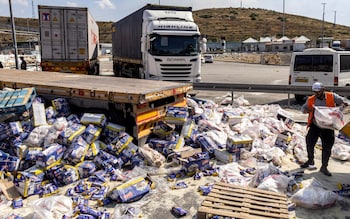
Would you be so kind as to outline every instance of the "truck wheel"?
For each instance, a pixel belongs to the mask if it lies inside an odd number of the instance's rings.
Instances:
[[[100,73],[100,65],[96,63],[94,66],[94,73],[95,75],[99,75]]]
[[[305,97],[305,95],[301,95],[295,94],[295,98],[297,102],[305,102],[306,95]]]
[[[120,76],[121,67],[119,63],[114,63],[113,66],[113,70],[115,78],[116,77],[120,77],[121,75]]]
[[[139,78],[141,79],[145,79],[145,75],[143,71],[143,68],[138,68],[139,74]]]

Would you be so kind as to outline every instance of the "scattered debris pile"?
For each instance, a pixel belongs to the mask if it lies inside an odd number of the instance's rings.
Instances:
[[[291,114],[277,105],[249,105],[248,101],[234,102],[245,104],[218,105],[212,101],[187,97],[187,107],[168,107],[165,118],[156,123],[145,145],[137,146],[132,136],[125,131],[125,127],[110,120],[108,115],[97,113],[71,112],[68,100],[63,98],[56,98],[49,102],[31,92],[30,106],[2,114],[0,128],[0,168],[3,181],[11,181],[18,194],[12,198],[3,187],[0,207],[13,209],[30,208],[30,217],[43,218],[137,218],[148,213],[142,211],[143,207],[136,204],[140,201],[148,202],[168,195],[169,191],[183,191],[190,189],[189,180],[199,182],[201,178],[209,178],[213,181],[249,188],[285,194],[298,206],[309,208],[324,208],[333,206],[341,195],[349,195],[350,188],[345,186],[337,192],[328,191],[314,180],[307,187],[303,179],[303,171],[293,171],[283,170],[283,165],[290,163],[295,166],[306,161],[305,126],[294,122]],[[349,151],[347,132],[342,132],[342,139],[338,138],[333,151],[333,157],[349,160]],[[178,217],[196,213],[179,205],[169,207],[169,213]],[[231,206],[207,215],[216,216],[234,215],[237,210]],[[214,187],[212,183],[198,186],[198,191],[203,195],[208,195]],[[5,212],[4,218],[24,218],[24,212],[19,210],[14,213]],[[293,204],[286,201],[284,211],[294,211]],[[1,97],[4,102],[9,91],[2,91]],[[33,196],[37,197],[36,201],[25,202]],[[251,211],[245,213],[252,217],[255,215]]]

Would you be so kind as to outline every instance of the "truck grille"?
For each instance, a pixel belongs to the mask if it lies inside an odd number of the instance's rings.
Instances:
[[[160,64],[160,67],[162,76],[167,77],[171,76],[172,77],[183,77],[191,74],[192,66],[192,64]]]

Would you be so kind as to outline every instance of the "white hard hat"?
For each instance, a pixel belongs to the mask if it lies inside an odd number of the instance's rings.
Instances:
[[[319,91],[324,88],[323,84],[320,82],[315,82],[312,86],[312,91]]]

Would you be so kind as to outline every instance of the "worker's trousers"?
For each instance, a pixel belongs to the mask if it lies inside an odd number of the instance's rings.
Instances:
[[[309,128],[308,132],[306,136],[306,143],[308,156],[308,160],[310,161],[314,161],[314,149],[318,139],[320,136],[322,147],[322,167],[326,167],[328,166],[328,162],[331,155],[331,150],[334,144],[335,138],[334,134],[334,130],[328,129],[323,129],[312,123]]]

